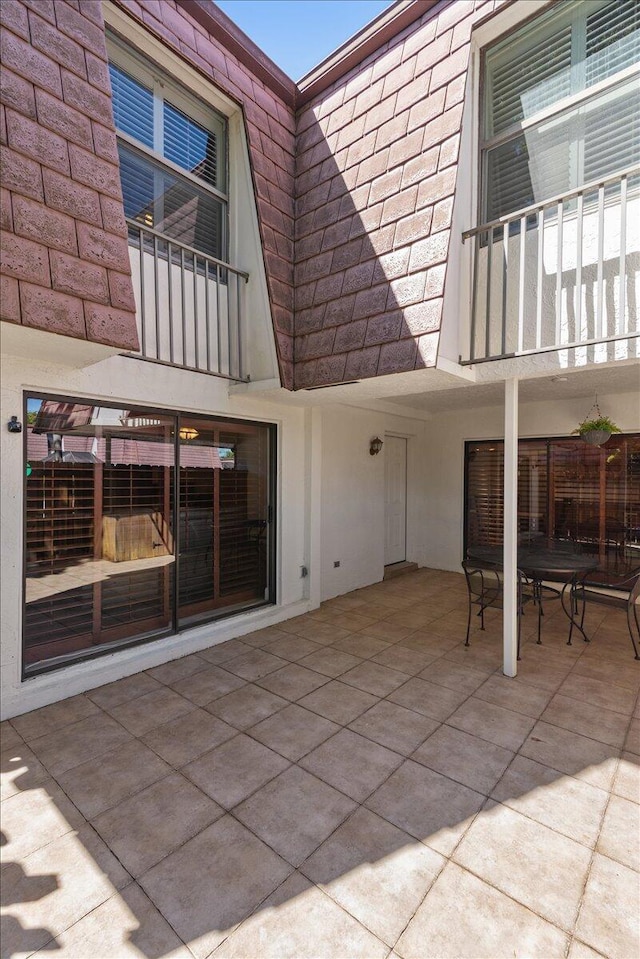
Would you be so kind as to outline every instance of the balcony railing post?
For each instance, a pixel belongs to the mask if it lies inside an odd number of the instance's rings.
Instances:
[[[627,189],[628,181],[626,176],[623,176],[620,186],[621,191],[620,196],[620,249],[619,272],[619,307],[618,311],[619,319],[616,329],[616,333],[622,333],[627,330],[626,313],[626,246],[627,224]]]

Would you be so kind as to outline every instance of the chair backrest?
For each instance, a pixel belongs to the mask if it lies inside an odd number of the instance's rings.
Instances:
[[[629,606],[632,607],[640,602],[640,572],[638,572],[635,577],[635,582],[631,589],[629,599]]]
[[[502,590],[502,571],[499,565],[486,562],[479,562],[472,560],[464,560],[462,564],[469,592],[472,597],[483,597],[490,591],[498,595]]]

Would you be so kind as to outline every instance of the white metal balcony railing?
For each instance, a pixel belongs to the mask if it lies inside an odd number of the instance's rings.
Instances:
[[[471,321],[468,354],[459,358],[463,365],[638,338],[638,281],[640,277],[640,165],[528,207],[463,233],[462,240],[474,240]]]
[[[130,257],[141,353],[135,355],[151,361],[215,375],[245,382],[243,288],[249,278],[248,274],[142,224],[136,220],[128,219]]]

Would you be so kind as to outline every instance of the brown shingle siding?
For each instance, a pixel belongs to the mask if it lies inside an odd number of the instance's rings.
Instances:
[[[430,9],[303,107],[298,116],[299,147],[296,183],[296,285],[315,279],[314,303],[327,298],[325,319],[337,327],[332,349],[337,358],[347,352],[344,375],[348,379],[399,372],[428,365],[435,361],[449,246],[453,196],[455,192],[471,24],[488,10],[469,0],[459,0]],[[319,355],[316,366],[309,365],[309,355],[299,355],[296,314],[296,389],[326,382],[327,371],[342,368]],[[336,248],[330,266],[315,257],[315,273],[308,269],[322,229],[321,250]],[[325,198],[327,182],[331,181],[330,196],[342,198],[338,211]],[[324,212],[308,216],[324,202]],[[367,323],[363,339],[361,323]]]
[[[106,48],[100,6],[85,0],[81,3],[14,0],[2,5],[2,36],[0,42],[4,68],[2,98],[6,107],[6,146],[3,150],[3,183],[10,199],[11,219],[2,221],[6,231],[2,243],[4,287],[11,299],[3,317],[32,327],[79,338],[94,338],[87,317],[93,308],[118,309],[108,337],[101,328],[99,340],[123,348],[138,347],[128,250],[121,216],[102,219],[101,198],[123,209],[106,62]]]

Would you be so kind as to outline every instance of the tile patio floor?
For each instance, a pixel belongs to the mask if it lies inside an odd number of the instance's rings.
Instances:
[[[462,576],[425,569],[327,602],[318,611],[209,649],[2,724],[3,956],[76,957],[80,959],[204,957],[382,957],[547,957],[638,957],[639,865],[640,664],[634,661],[622,614],[594,607],[587,619],[592,643],[566,647],[567,622],[549,606],[540,647],[534,643],[535,616],[525,616],[523,656],[516,681],[502,677],[499,613],[465,650],[466,594]]]

